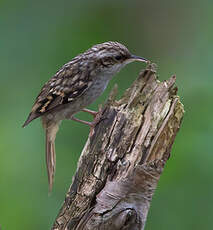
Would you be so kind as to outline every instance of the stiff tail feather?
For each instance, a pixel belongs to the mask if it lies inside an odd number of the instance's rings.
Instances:
[[[49,193],[51,193],[53,185],[55,172],[56,165],[56,161],[55,144],[55,140],[56,134],[58,130],[58,124],[55,124],[45,128],[46,132],[46,165],[48,177],[49,191]]]

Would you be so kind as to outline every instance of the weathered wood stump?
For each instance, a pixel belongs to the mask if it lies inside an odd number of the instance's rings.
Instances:
[[[165,164],[170,155],[172,145],[180,126],[184,111],[177,94],[177,88],[174,87],[175,81],[175,75],[168,80],[163,82],[158,81],[156,77],[155,64],[150,64],[147,69],[141,72],[136,80],[119,101],[115,100],[115,89],[111,94],[107,102],[101,110],[101,120],[96,126],[93,135],[89,137],[80,157],[77,170],[62,207],[57,217],[52,229],[57,230],[67,229],[82,230],[88,230],[107,229],[111,230],[126,229],[136,230],[137,229],[144,229],[145,224],[152,197]]]

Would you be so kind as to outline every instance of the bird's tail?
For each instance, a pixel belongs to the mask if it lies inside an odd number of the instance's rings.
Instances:
[[[49,189],[49,194],[52,190],[54,179],[56,164],[55,144],[55,140],[57,131],[58,131],[59,125],[58,123],[54,123],[54,124],[49,125],[45,127],[44,126],[46,133],[46,165],[48,177]]]

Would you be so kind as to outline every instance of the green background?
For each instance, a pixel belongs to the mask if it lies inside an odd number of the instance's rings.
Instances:
[[[126,0],[55,1],[0,0],[0,137],[0,223],[3,230],[20,229],[50,229],[68,190],[81,151],[87,138],[89,130],[86,126],[70,121],[64,121],[58,134],[56,142],[57,162],[57,170],[54,187],[52,194],[48,198],[48,190],[44,152],[44,134],[39,119],[34,121],[26,129],[21,128],[41,87],[61,66],[79,53],[98,43],[111,40],[120,42],[126,45],[132,53],[145,57],[156,63],[159,67],[158,72],[160,80],[168,79],[172,74],[176,74],[180,97],[185,107],[185,114],[181,129],[175,141],[170,158],[160,181],[152,202],[145,230],[170,229],[176,230],[191,229],[212,229],[213,209],[213,186],[212,182],[213,168],[212,136],[213,124],[212,112],[213,86],[212,66],[213,58],[213,2],[205,0],[201,1],[191,0],[186,1],[180,0],[144,1]],[[98,105],[103,103],[113,85],[117,83],[119,87],[119,96],[133,82],[139,72],[145,65],[141,63],[134,63],[129,65],[114,78],[105,92],[90,108],[97,109]],[[90,119],[86,114],[80,114],[79,118]]]

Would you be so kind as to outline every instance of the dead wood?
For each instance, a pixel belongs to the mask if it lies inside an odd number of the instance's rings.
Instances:
[[[174,87],[175,81],[175,75],[163,82],[158,81],[156,76],[155,65],[150,63],[147,69],[141,72],[136,80],[119,101],[115,100],[115,89],[111,94],[107,102],[101,111],[101,121],[96,125],[93,136],[89,137],[80,157],[77,170],[65,199],[63,206],[60,210],[52,229],[57,230],[67,229],[82,230],[98,230],[106,229],[113,230],[124,229],[135,230],[144,228],[152,197],[165,164],[169,157],[174,140],[180,126],[184,111],[177,94],[177,88]]]

